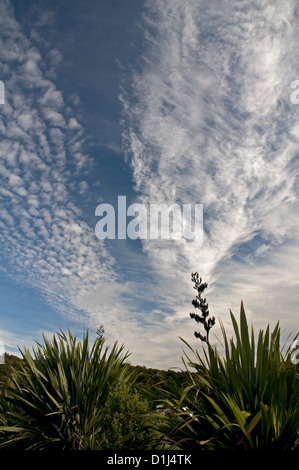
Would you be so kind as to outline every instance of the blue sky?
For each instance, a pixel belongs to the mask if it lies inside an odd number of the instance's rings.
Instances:
[[[189,317],[194,292],[189,276],[196,270],[208,284],[206,294],[211,313],[231,330],[229,308],[237,315],[243,298],[249,321],[257,329],[280,322],[285,340],[298,331],[299,244],[298,202],[299,106],[291,101],[291,83],[299,77],[297,39],[299,10],[296,0],[222,1],[200,0],[138,0],[34,1],[0,0],[0,79],[5,85],[5,104],[0,104],[0,339],[8,352],[16,354],[18,345],[32,347],[42,334],[51,335],[60,328],[81,336],[87,327],[95,338],[96,328],[103,323],[108,342],[120,341],[132,353],[130,362],[151,367],[168,368],[181,366],[182,344],[179,335],[198,348],[202,346],[192,335],[197,326]],[[119,195],[125,195],[129,203],[203,204],[204,242],[199,250],[185,250],[182,242],[174,240],[99,240],[95,235],[95,208],[103,202],[116,206]],[[210,340],[215,343],[220,330],[218,321]]]

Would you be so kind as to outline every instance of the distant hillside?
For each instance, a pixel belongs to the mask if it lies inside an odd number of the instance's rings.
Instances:
[[[5,359],[4,364],[0,364],[0,387],[6,384],[11,372],[12,368],[17,368],[20,363],[22,363],[22,359],[16,356],[5,353]]]

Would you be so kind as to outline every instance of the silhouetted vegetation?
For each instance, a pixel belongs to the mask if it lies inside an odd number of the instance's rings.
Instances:
[[[206,301],[206,298],[202,298],[202,294],[207,287],[207,283],[203,283],[197,272],[191,274],[191,278],[194,284],[193,289],[197,290],[197,294],[195,298],[192,302],[193,306],[201,311],[201,315],[194,313],[190,313],[190,317],[194,319],[197,323],[201,323],[206,331],[206,335],[202,335],[199,331],[194,333],[195,337],[200,339],[204,342],[209,343],[209,334],[210,330],[215,323],[215,317],[208,318],[209,314],[209,310],[208,305]]]
[[[5,352],[4,363],[0,365],[0,387],[4,387],[7,385],[9,378],[11,375],[13,369],[18,369],[18,368],[22,363],[22,359],[14,355],[11,355]]]
[[[107,347],[103,327],[99,328],[96,340],[90,347],[88,331],[80,342],[70,333],[58,332],[51,342],[44,337],[44,344],[37,343],[37,348],[31,353],[25,348],[21,358],[5,354],[5,364],[0,366],[0,448],[6,449],[77,450],[119,450],[150,449],[191,451],[227,449],[260,450],[298,450],[299,428],[299,375],[290,348],[284,353],[280,343],[280,328],[278,322],[271,333],[269,326],[255,334],[253,327],[249,330],[243,302],[241,304],[239,325],[234,315],[230,311],[234,337],[229,339],[221,321],[222,339],[221,345],[222,355],[209,342],[209,332],[214,323],[214,319],[209,319],[208,303],[201,296],[207,286],[196,273],[191,276],[198,294],[192,304],[201,311],[201,316],[193,314],[193,318],[204,326],[207,336],[197,335],[206,344],[201,355],[181,338],[193,356],[185,355],[182,360],[186,370],[162,370],[131,365],[128,361],[129,355],[117,342]]]

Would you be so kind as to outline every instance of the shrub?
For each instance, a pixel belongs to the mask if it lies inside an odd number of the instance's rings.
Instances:
[[[135,390],[129,389],[126,383],[121,383],[111,389],[104,407],[102,424],[107,449],[129,450],[140,449],[149,449],[154,434],[149,430],[149,419],[148,415],[149,409],[147,400],[141,397],[139,393]]]
[[[129,387],[133,380],[125,363],[128,355],[123,353],[123,347],[115,343],[112,348],[105,346],[104,338],[98,338],[89,349],[89,333],[84,334],[83,341],[79,342],[69,331],[68,337],[62,332],[55,334],[51,342],[44,337],[44,345],[38,344],[32,356],[27,348],[22,352],[23,360],[20,367],[12,372],[9,383],[1,394],[0,407],[5,410],[5,417],[1,419],[3,425],[0,428],[0,442],[2,447],[12,446],[24,449],[46,449],[51,448],[67,450],[73,450],[100,447],[104,436],[103,431],[103,410],[111,388],[120,383],[127,383]]]
[[[229,341],[222,323],[224,355],[222,355],[208,343],[203,358],[187,344],[194,356],[193,361],[187,355],[184,361],[188,367],[196,369],[199,386],[190,375],[190,384],[179,399],[168,399],[165,404],[170,410],[170,414],[161,418],[158,428],[163,432],[168,443],[175,447],[182,449],[267,449],[288,450],[298,448],[299,426],[299,386],[297,366],[291,362],[291,353],[290,349],[283,356],[280,345],[280,328],[278,323],[270,335],[269,325],[265,332],[261,330],[256,340],[253,328],[249,331],[243,303],[241,303],[240,318],[240,327],[231,311],[231,318],[236,338]]]

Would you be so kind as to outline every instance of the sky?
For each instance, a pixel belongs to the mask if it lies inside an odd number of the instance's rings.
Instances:
[[[283,340],[288,341],[298,332],[299,259],[299,81],[298,41],[299,7],[297,0],[222,0],[25,0],[0,0],[0,77],[5,93],[5,102],[0,104],[0,339],[7,352],[14,354],[61,329],[82,337],[87,328],[94,339],[98,327],[104,324],[106,343],[120,342],[131,354],[130,363],[157,368],[181,367],[185,347],[180,337],[199,350],[204,346],[193,334],[201,328],[189,316],[195,294],[190,273],[197,272],[208,285],[205,295],[216,324],[210,332],[210,343],[219,344],[221,320],[228,333],[232,333],[230,308],[238,319],[242,299],[249,323],[257,331],[280,322]],[[202,244],[195,249],[186,249],[187,239],[118,238],[112,239],[96,237],[97,207],[108,203],[117,213],[119,196],[125,196],[127,205],[139,204],[147,208],[152,204],[203,205]]]

